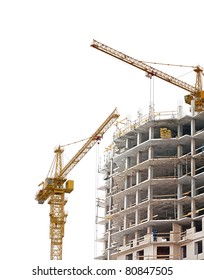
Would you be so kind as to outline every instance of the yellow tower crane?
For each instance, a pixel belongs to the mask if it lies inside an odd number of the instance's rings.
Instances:
[[[193,68],[196,73],[196,81],[195,86],[190,85],[187,83],[176,78],[161,71],[150,66],[142,61],[140,61],[127,55],[101,43],[95,40],[92,41],[91,47],[95,48],[103,52],[123,61],[127,63],[144,71],[151,77],[151,76],[155,76],[161,79],[177,86],[191,93],[185,96],[185,101],[187,104],[191,104],[193,100],[194,102],[194,107],[193,107],[197,112],[204,111],[204,92],[202,88],[202,78],[203,70],[199,65]]]
[[[50,204],[50,237],[51,241],[50,258],[52,260],[62,260],[62,246],[64,234],[64,226],[66,222],[67,215],[64,210],[64,206],[67,201],[65,197],[65,193],[72,193],[74,186],[74,181],[70,180],[66,178],[68,174],[76,165],[88,152],[95,144],[101,140],[104,134],[111,126],[116,120],[119,116],[116,108],[93,134],[82,147],[65,166],[63,166],[62,159],[62,155],[64,150],[62,146],[58,146],[54,151],[55,155],[50,174],[44,181],[38,185],[43,187],[37,193],[35,198],[39,204],[43,204],[48,198],[48,204]]]

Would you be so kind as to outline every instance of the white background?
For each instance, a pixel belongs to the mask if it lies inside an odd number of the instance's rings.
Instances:
[[[25,273],[28,280],[32,268],[38,265],[53,265],[49,260],[50,243],[49,236],[49,208],[48,204],[38,205],[34,198],[40,182],[45,179],[54,155],[53,148],[57,145],[70,143],[90,136],[113,110],[117,106],[122,119],[131,114],[133,121],[136,117],[138,109],[142,109],[144,114],[148,112],[149,105],[150,83],[144,72],[100,52],[90,47],[93,38],[139,60],[190,65],[204,65],[203,48],[203,1],[145,0],[141,1],[125,0],[94,0],[56,1],[50,0],[20,1],[2,0],[0,6],[0,110],[1,132],[0,141],[1,153],[0,164],[1,176],[0,231],[1,271],[5,279]],[[75,190],[69,197],[69,201],[66,207],[70,215],[66,224],[63,252],[63,262],[64,266],[71,262],[76,265],[83,263],[89,264],[93,261],[94,252],[95,191],[96,185],[96,146],[85,157],[67,177],[75,181]],[[155,79],[155,111],[174,110],[187,92],[163,81]],[[176,77],[188,72],[192,69],[154,66]],[[195,73],[184,76],[186,82],[195,85]],[[113,129],[105,135],[104,143],[111,143]],[[70,146],[66,151],[67,158],[77,147]],[[104,146],[101,142],[100,153],[102,154]],[[188,106],[184,105],[185,111],[189,111]]]

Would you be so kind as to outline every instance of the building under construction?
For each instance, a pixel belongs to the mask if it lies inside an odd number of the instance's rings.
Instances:
[[[99,170],[103,174],[104,184],[98,188],[104,194],[97,199],[98,212],[97,223],[104,226],[103,236],[97,236],[98,240],[103,243],[103,249],[98,259],[113,260],[153,260],[157,259],[184,260],[204,259],[204,112],[196,113],[191,115],[183,115],[179,109],[178,112],[166,112],[154,113],[145,117],[139,116],[137,121],[127,121],[122,128],[118,126],[115,133],[112,147],[106,153],[104,163]],[[102,208],[105,215],[99,214]]]
[[[204,133],[204,91],[202,85],[203,70],[199,65],[192,68],[196,75],[196,81],[194,86],[161,71],[140,60],[138,60],[93,39],[91,46],[100,51],[139,69],[145,72],[150,79],[155,76],[190,93],[184,97],[186,103],[191,105],[191,115],[183,115],[180,107],[177,112],[156,113],[153,105],[147,117],[139,116],[136,122],[127,121],[122,129],[118,126],[114,136],[112,148],[107,153],[104,166],[100,169],[104,176],[104,185],[99,188],[105,195],[97,199],[97,223],[104,225],[104,232],[100,240],[97,232],[97,239],[103,242],[104,246],[103,251],[99,259],[116,260],[142,260],[169,259],[173,260],[188,259],[204,259]],[[104,213],[100,214],[103,206]]]

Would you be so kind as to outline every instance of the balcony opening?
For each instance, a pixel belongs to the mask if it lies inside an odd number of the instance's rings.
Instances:
[[[195,255],[197,255],[203,252],[202,244],[202,240],[195,242]]]
[[[141,251],[137,251],[137,259],[140,260],[144,260],[144,250],[139,250]]]
[[[168,260],[169,258],[170,250],[169,246],[165,246],[159,247],[158,245],[157,250],[157,259],[161,259]]]
[[[133,260],[133,254],[132,253],[127,255],[125,257],[126,260]]]
[[[183,259],[187,257],[187,250],[186,246],[187,245],[181,247],[181,259]]]

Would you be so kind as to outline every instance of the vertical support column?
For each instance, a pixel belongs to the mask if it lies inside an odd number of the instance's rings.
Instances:
[[[143,133],[139,132],[137,134],[137,146],[141,144],[142,140],[142,134]]]
[[[127,222],[128,218],[127,220],[127,214],[125,214],[124,217],[124,229],[128,228],[127,227]]]
[[[149,165],[148,168],[148,178],[149,182],[148,191],[148,202],[147,213],[147,217],[148,221],[153,219],[153,212],[151,202],[152,197],[153,199],[153,186],[151,184],[151,179],[153,179],[153,167]],[[154,148],[150,146],[148,149],[148,159],[150,160],[154,158]],[[149,130],[149,139],[153,139],[154,137],[154,127],[150,127]]]
[[[178,243],[181,239],[181,226],[177,224],[173,223],[172,226],[172,231],[170,231],[170,241],[174,242],[174,243],[170,248],[170,255],[174,256],[173,257],[173,260],[177,260],[181,259],[180,256],[181,250],[179,245],[178,247],[177,241]]]
[[[153,186],[151,184],[151,179],[153,179],[153,167],[149,165],[148,168],[148,178],[149,182],[148,191],[148,201],[149,201],[147,209],[147,218],[148,220],[152,220],[153,216],[153,212],[151,204],[151,200],[153,197]],[[153,159],[154,155],[154,149],[153,147],[149,147],[148,152],[148,160]],[[154,128],[152,127],[150,127],[149,132],[149,137],[152,137],[150,138],[151,140],[154,136],[153,134],[154,132]]]
[[[194,197],[193,199],[192,197],[191,204],[191,213],[192,211],[191,217],[194,218],[196,213],[195,214],[196,209],[195,202]],[[192,179],[191,184],[191,196],[193,197],[193,196],[195,192],[195,179]],[[192,221],[192,226],[193,228],[194,224]]]
[[[152,166],[148,166],[148,180],[151,180],[153,177],[153,167]]]
[[[124,247],[127,243],[127,235],[124,235],[123,238],[123,245]]]
[[[195,114],[195,101],[193,98],[191,101],[191,112],[192,118]]]
[[[195,192],[195,181],[194,177],[196,174],[196,170],[195,158],[192,157],[196,154],[195,149],[195,139],[193,137],[195,133],[195,119],[192,119],[191,122],[191,196],[192,198]],[[195,215],[195,201],[193,198],[191,201],[191,217],[193,218]],[[195,226],[194,225],[193,221],[191,224],[191,227]],[[192,114],[193,114],[192,116],[194,116],[194,114],[195,113],[193,110]],[[195,106],[193,102],[192,104],[192,107]]]
[[[140,222],[140,213],[138,207],[135,212],[135,225],[138,225]],[[140,190],[136,189],[135,197],[136,205],[138,205],[139,204],[141,199],[140,198]],[[139,132],[137,134],[137,146],[139,146],[142,142],[142,134],[143,133]],[[140,171],[136,171],[136,185],[138,185],[141,181],[141,176]],[[141,160],[141,152],[138,152],[136,156],[136,164],[139,164]],[[136,231],[135,234],[135,239],[137,240],[140,235],[138,231]]]
[[[183,187],[181,183],[178,183],[177,186],[177,199],[181,198],[182,196],[183,191]],[[180,219],[181,219],[183,214],[182,213],[182,205],[179,201],[177,204],[177,218]],[[177,168],[177,175],[179,179],[183,174],[182,165],[181,163],[178,163]],[[183,154],[183,147],[182,145],[178,145],[177,148],[177,153],[179,159]],[[182,128],[180,124],[178,127],[178,136],[179,138],[182,134],[182,130],[181,132]]]
[[[138,185],[141,181],[141,175],[140,171],[136,171],[136,185]]]
[[[110,251],[111,243],[111,231],[112,221],[110,218],[108,221],[108,236],[107,245],[108,249],[107,254],[107,259],[110,260],[111,258],[111,249]],[[113,180],[112,176],[113,172],[113,158],[111,158],[110,161],[110,180],[109,178],[110,182],[109,184],[110,188],[110,194],[112,194],[113,184]],[[109,199],[109,203],[108,208],[110,214],[111,212],[111,210],[113,206],[113,202],[112,195],[110,195]]]
[[[148,152],[148,159],[153,159],[154,157],[154,151],[153,147],[149,147]]]
[[[152,226],[148,226],[147,229],[147,234],[149,237],[149,242],[151,242],[153,238],[152,237],[152,233],[153,227]]]
[[[128,156],[125,160],[125,169],[128,169],[130,165],[130,158]]]
[[[126,149],[130,149],[130,139],[128,138],[126,138],[125,143],[125,147]]]
[[[128,197],[129,196],[125,195],[124,200],[124,209],[127,209],[128,207]]]
[[[139,231],[137,229],[135,232],[135,238],[136,242],[138,241],[139,235]],[[137,243],[136,243],[136,244],[137,244]]]
[[[154,127],[149,127],[149,139],[154,139]]]
[[[148,202],[147,213],[147,217],[148,221],[152,219],[153,215],[152,213],[153,213],[151,205],[151,200],[153,197],[153,186],[151,184],[151,180],[153,177],[153,168],[152,166],[148,166],[148,178],[149,182],[148,189]]]
[[[135,224],[138,225],[139,221],[139,212],[138,207],[135,212]],[[136,192],[135,196],[136,194],[136,204],[137,206],[140,202],[140,192],[137,188]]]
[[[141,162],[141,158],[142,154],[139,150],[139,152],[137,152],[136,157],[136,165],[137,165]]]
[[[153,219],[153,212],[152,208],[151,201],[153,197],[153,190],[151,185],[149,185],[148,188],[148,202],[147,213],[147,217],[148,221]]]
[[[181,137],[183,134],[183,127],[180,123],[177,128],[177,137]]]

